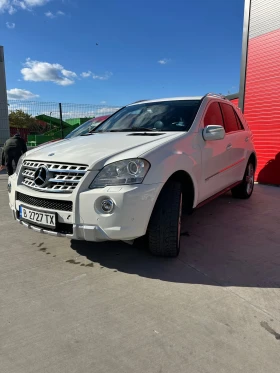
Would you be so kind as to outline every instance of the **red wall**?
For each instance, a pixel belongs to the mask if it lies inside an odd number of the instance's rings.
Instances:
[[[260,182],[272,184],[280,184],[280,29],[254,38],[249,40],[248,51],[247,69],[245,95],[245,104],[244,111],[245,117],[254,135],[254,141],[258,157],[257,180]]]
[[[232,103],[238,107],[238,103],[239,99],[237,98],[230,100]]]

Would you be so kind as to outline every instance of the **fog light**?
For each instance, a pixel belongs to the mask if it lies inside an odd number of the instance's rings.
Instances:
[[[8,182],[7,189],[10,194],[11,192],[11,184],[12,183]]]
[[[114,202],[110,199],[105,199],[101,201],[101,209],[104,213],[108,213],[107,214],[112,212],[114,208]]]

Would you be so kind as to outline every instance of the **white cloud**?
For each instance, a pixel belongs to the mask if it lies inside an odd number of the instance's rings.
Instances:
[[[51,64],[51,63],[32,60],[29,57],[24,64],[25,67],[21,70],[21,72],[25,81],[44,82],[52,82],[59,85],[64,86],[70,85],[75,83],[74,78],[77,77],[76,73],[65,69],[63,66],[57,63]]]
[[[49,11],[45,13],[46,16],[50,18],[55,18],[55,15],[51,12]]]
[[[27,8],[27,6],[25,2],[23,1],[14,0],[13,3],[14,4],[18,7],[22,9],[22,10],[26,10]]]
[[[53,13],[49,11],[44,14],[49,18],[53,19],[59,16],[64,16],[65,14],[65,13],[61,11],[57,11],[56,13]]]
[[[101,101],[100,103],[104,105],[106,104],[106,101]]]
[[[91,76],[92,74],[92,72],[90,71],[86,72],[82,72],[81,74],[81,77],[86,78]]]
[[[108,107],[101,108],[97,111],[96,116],[99,116],[112,114],[121,108],[119,107],[114,107],[106,106]]]
[[[158,63],[162,65],[164,65],[170,62],[170,59],[164,58],[158,61]]]
[[[34,94],[31,92],[27,90],[16,88],[8,90],[7,91],[8,100],[28,100],[39,97],[39,95]]]
[[[61,71],[63,75],[64,76],[68,78],[77,78],[77,74],[74,72],[64,69],[61,70]]]
[[[92,74],[93,79],[102,80],[107,80],[114,74],[111,72],[105,72],[105,74],[103,75],[97,75],[93,73]]]
[[[46,4],[51,0],[23,0],[22,3],[23,1],[26,5],[31,7],[36,6],[41,6]]]
[[[35,7],[43,6],[49,2],[51,0],[0,0],[0,13],[8,12],[10,14],[14,14],[17,10],[21,9],[22,10],[30,10]]]
[[[15,27],[15,23],[10,22],[6,22],[6,25],[8,29],[14,29]]]
[[[98,80],[107,80],[114,74],[111,72],[105,72],[104,75],[98,75],[90,71],[86,71],[88,72],[83,72],[79,75],[84,78],[87,78],[91,76],[92,76],[93,79]]]
[[[16,13],[17,10],[11,5],[12,6],[9,6],[8,12],[10,15],[14,15],[12,14]]]
[[[25,111],[23,112],[28,113],[32,115],[33,114],[31,110],[30,109],[30,105],[26,106],[21,103],[20,104],[16,102],[15,104],[11,103],[14,101],[10,101],[8,108],[9,115],[12,111],[20,110]]]
[[[5,10],[9,10],[10,4],[9,5],[10,1],[8,0],[0,0],[0,11],[1,13],[7,11]]]

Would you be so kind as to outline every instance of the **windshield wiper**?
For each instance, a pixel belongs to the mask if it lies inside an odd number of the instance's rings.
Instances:
[[[160,132],[161,130],[153,128],[137,127],[130,127],[132,128],[116,129],[109,130],[105,130],[93,131],[96,133],[120,132],[146,132],[151,131],[156,132]]]
[[[153,128],[137,127],[132,127],[131,130],[136,131],[145,131],[143,132],[150,131],[158,131],[157,129]]]
[[[157,131],[156,129],[140,127],[132,127],[130,128],[114,130],[114,129],[107,131],[110,132],[144,132],[153,131]]]

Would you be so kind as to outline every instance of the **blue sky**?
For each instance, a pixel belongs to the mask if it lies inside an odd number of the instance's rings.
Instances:
[[[240,67],[244,0],[135,0],[0,0],[0,42],[5,48],[7,87],[10,98],[24,98],[33,100],[99,104],[104,101],[109,105],[122,105],[139,99],[143,99],[190,95],[202,95],[209,91],[226,93],[238,91]]]

